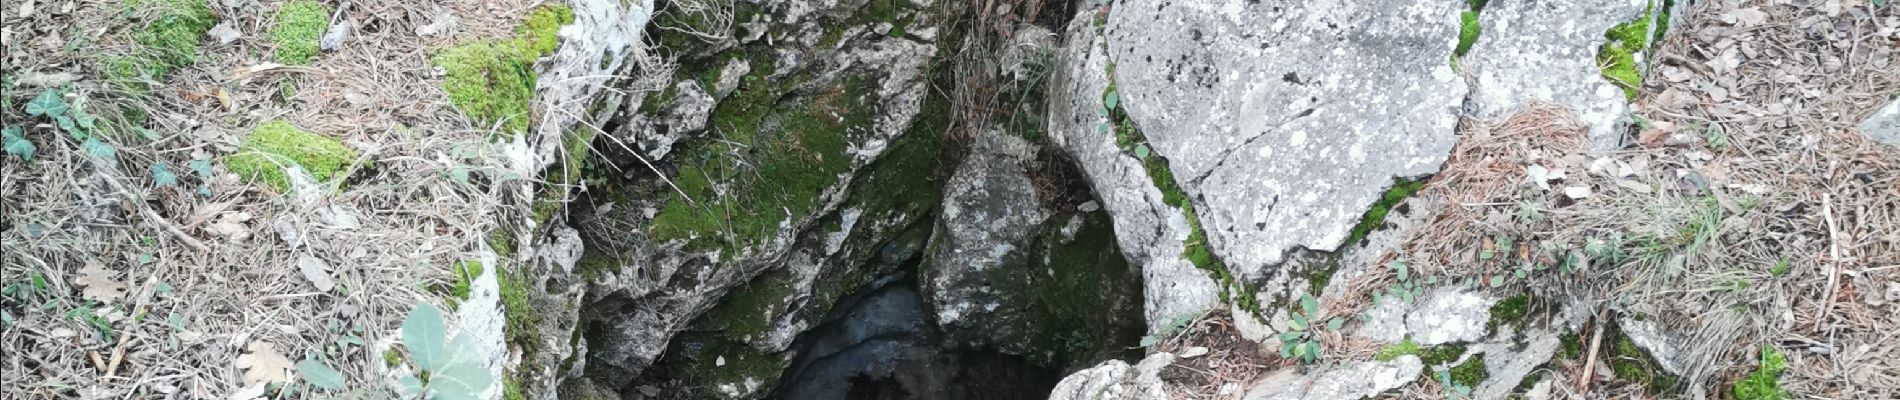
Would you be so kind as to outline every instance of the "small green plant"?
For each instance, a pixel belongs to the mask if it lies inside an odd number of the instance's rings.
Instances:
[[[1460,30],[1458,43],[1456,48],[1454,54],[1461,57],[1467,54],[1483,31],[1478,19],[1479,13],[1474,10],[1469,10],[1461,13],[1460,20]]]
[[[1284,358],[1297,358],[1307,363],[1316,362],[1321,353],[1321,346],[1315,334],[1318,328],[1312,325],[1323,320],[1317,301],[1309,294],[1304,294],[1300,302],[1301,310],[1290,315],[1289,331],[1281,333],[1279,337],[1282,342],[1280,355]],[[1338,331],[1345,321],[1337,316],[1324,321],[1327,330]]]
[[[81,143],[81,149],[88,155],[110,166],[116,164],[116,149],[102,140],[96,132],[99,127],[99,118],[91,114],[82,106],[67,104],[61,91],[57,89],[48,89],[37,96],[26,105],[25,110],[29,116],[44,117],[51,121],[71,138]],[[13,155],[16,147],[23,153],[28,153],[32,146],[30,143],[21,144],[25,138],[20,137],[21,142],[7,141],[7,152]]]
[[[492,374],[483,361],[473,358],[474,338],[463,332],[449,338],[441,311],[432,305],[424,303],[416,306],[406,318],[401,328],[402,343],[415,367],[424,372],[423,377],[405,376],[399,380],[403,399],[449,400],[476,399],[494,382]]]
[[[319,40],[327,27],[330,11],[327,6],[314,0],[295,0],[282,5],[276,15],[276,24],[272,31],[276,60],[281,63],[295,65],[305,65],[314,60],[319,50]]]
[[[1381,302],[1388,296],[1402,301],[1408,304],[1413,303],[1420,291],[1419,281],[1411,279],[1408,263],[1394,260],[1386,265],[1394,271],[1396,279],[1394,284],[1382,292],[1374,292],[1374,304]]]
[[[1375,360],[1381,362],[1388,362],[1405,355],[1417,355],[1421,354],[1422,348],[1407,335],[1400,343],[1388,345],[1381,348],[1375,355]]]
[[[30,141],[24,138],[22,128],[10,126],[0,130],[0,148],[4,148],[5,154],[18,156],[27,161],[31,161],[36,151],[36,146]]]
[[[1452,371],[1455,367],[1450,369],[1439,369],[1439,379],[1441,384],[1445,389],[1447,398],[1457,399],[1462,398],[1470,398],[1473,392],[1473,388],[1468,384],[1453,380]]]
[[[1771,273],[1775,276],[1779,277],[1781,276],[1785,276],[1789,269],[1791,264],[1787,256],[1783,256],[1779,260],[1771,269]]]
[[[1191,322],[1199,317],[1195,315],[1183,315],[1175,318],[1167,325],[1157,330],[1152,334],[1142,337],[1140,341],[1140,347],[1144,348],[1153,346],[1162,340],[1184,331]]]
[[[1789,398],[1789,394],[1779,386],[1778,379],[1782,371],[1786,369],[1786,361],[1784,356],[1771,346],[1763,346],[1761,360],[1759,368],[1734,384],[1732,391],[1735,399],[1740,400],[1779,400]]]

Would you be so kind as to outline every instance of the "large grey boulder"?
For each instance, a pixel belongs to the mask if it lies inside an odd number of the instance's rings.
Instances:
[[[1029,269],[1027,245],[1051,215],[1042,208],[1027,170],[1036,150],[1026,140],[997,131],[988,131],[976,138],[970,153],[947,183],[937,231],[921,281],[933,302],[936,322],[948,330],[958,331],[976,327],[1011,329],[1021,325],[1012,321],[1031,317],[1013,309],[1023,304],[1004,304],[1020,299],[996,288],[997,278],[1012,279],[1007,269]]]
[[[1059,182],[1066,165],[1055,159],[1038,158],[1038,148],[1023,138],[992,130],[973,139],[969,152],[945,184],[944,199],[930,249],[921,267],[920,283],[935,313],[934,319],[951,343],[967,348],[999,350],[1053,368],[1090,364],[1121,355],[1142,336],[1142,290],[1138,276],[1117,248],[1106,213],[1091,209],[1084,189],[1038,186],[1036,182]]]
[[[1164,202],[1164,195],[1153,183],[1141,161],[1121,150],[1113,134],[1102,131],[1109,118],[1102,114],[1102,94],[1107,88],[1108,54],[1103,51],[1105,39],[1093,23],[1095,13],[1091,10],[1079,13],[1068,25],[1048,89],[1050,140],[1077,164],[1105,210],[1112,218],[1116,240],[1129,262],[1140,267],[1144,294],[1144,318],[1151,333],[1180,318],[1195,316],[1214,307],[1219,298],[1220,288],[1209,276],[1182,256],[1191,232],[1183,211]]]
[[[1568,107],[1589,129],[1590,143],[1598,150],[1614,149],[1620,143],[1616,128],[1627,122],[1628,101],[1620,88],[1603,77],[1596,56],[1605,39],[1605,31],[1618,24],[1642,16],[1648,3],[1642,0],[1525,0],[1491,2],[1479,16],[1482,33],[1470,52],[1457,61],[1473,75],[1473,87],[1469,104],[1475,118],[1501,118],[1521,110],[1532,102],[1552,102]]]
[[[1332,250],[1340,246],[1359,217],[1397,177],[1414,177],[1437,172],[1457,138],[1454,129],[1467,87],[1447,63],[1456,42],[1458,16],[1465,3],[1454,1],[1378,2],[1344,0],[1247,2],[1195,0],[1118,3],[1107,18],[1107,46],[1123,106],[1145,134],[1156,153],[1170,160],[1174,176],[1192,200],[1214,250],[1236,275],[1250,280],[1268,275],[1289,249]]]

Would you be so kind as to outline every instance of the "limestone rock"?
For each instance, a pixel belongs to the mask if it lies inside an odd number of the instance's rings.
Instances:
[[[1299,2],[1241,2],[1198,0],[1115,6],[1107,20],[1107,53],[1114,63],[1121,103],[1145,134],[1155,152],[1169,160],[1174,176],[1192,200],[1214,250],[1237,276],[1250,280],[1266,276],[1288,250],[1300,247],[1329,251],[1338,247],[1364,211],[1398,177],[1414,177],[1436,172],[1457,138],[1454,129],[1466,87],[1446,62],[1455,46],[1461,2],[1373,2],[1342,0]]]
[[[1498,327],[1499,331],[1490,341],[1468,347],[1469,352],[1485,354],[1486,379],[1474,387],[1473,397],[1480,399],[1506,399],[1522,383],[1523,379],[1548,363],[1559,347],[1562,336],[1560,332],[1539,328],[1526,328],[1520,334],[1514,326],[1506,325]]]
[[[1386,296],[1366,311],[1368,318],[1357,333],[1383,343],[1398,343],[1408,336],[1420,346],[1433,346],[1450,343],[1471,342],[1482,338],[1486,333],[1490,307],[1496,301],[1481,293],[1454,286],[1436,288],[1418,296],[1413,304],[1392,296]]]
[[[1615,25],[1643,15],[1647,2],[1639,0],[1585,0],[1581,1],[1504,1],[1489,3],[1479,17],[1483,32],[1469,53],[1459,59],[1458,63],[1469,70],[1475,78],[1469,106],[1477,118],[1500,118],[1520,110],[1533,101],[1553,102],[1570,108],[1589,128],[1590,143],[1598,150],[1613,150],[1619,143],[1618,127],[1625,123],[1629,103],[1622,90],[1601,75],[1596,56],[1605,39],[1604,32]]]
[[[1049,400],[1114,400],[1163,399],[1168,398],[1160,373],[1166,367],[1172,364],[1176,357],[1170,353],[1161,352],[1148,355],[1133,367],[1120,360],[1105,361],[1097,366],[1074,373],[1060,381],[1050,395]]]
[[[726,59],[743,58],[749,68],[732,92],[717,98],[704,90],[723,79],[681,69],[673,79],[685,110],[640,115],[650,119],[712,110],[704,130],[721,132],[720,140],[690,139],[671,143],[665,160],[649,160],[668,177],[664,181],[631,157],[616,161],[627,174],[617,189],[637,193],[607,207],[596,206],[570,213],[589,247],[576,269],[588,285],[583,303],[584,342],[589,350],[585,373],[600,385],[623,389],[668,349],[668,343],[680,332],[696,325],[720,327],[702,340],[755,356],[758,366],[775,363],[790,338],[829,311],[832,301],[869,279],[869,263],[883,245],[936,205],[934,189],[890,190],[912,182],[929,182],[931,170],[913,159],[935,159],[940,141],[912,145],[912,128],[941,123],[921,123],[927,90],[924,71],[938,44],[916,38],[844,34],[835,46],[818,47],[797,40],[722,40],[682,53],[681,65],[706,65],[725,73]],[[768,37],[783,38],[789,33],[825,32],[868,5],[862,1],[731,3],[757,19],[733,24],[762,28]],[[927,10],[907,6],[893,11],[919,29],[941,23]],[[620,131],[605,133],[622,138],[638,137],[640,125],[628,114]],[[682,40],[661,29],[647,29],[657,42]],[[543,333],[564,343],[573,330]],[[614,106],[617,111],[639,113],[638,107]],[[724,392],[695,394],[725,398]]]
[[[1112,239],[1112,227],[1104,213],[1077,212],[1075,204],[1064,204],[1062,189],[1037,187],[1036,180],[1053,181],[1057,179],[1037,176],[1060,170],[1059,160],[1037,159],[1037,149],[1024,139],[996,130],[975,137],[971,148],[945,186],[944,201],[920,280],[935,312],[934,319],[950,340],[969,348],[992,348],[1052,367],[1062,367],[1058,363],[1090,363],[1117,355],[1141,337],[1141,285]]]
[[[716,103],[714,97],[692,80],[681,80],[666,91],[670,96],[651,97],[632,104],[640,108],[652,107],[658,111],[654,116],[638,113],[631,119],[633,137],[649,159],[660,159],[666,156],[676,142],[696,138],[704,131]],[[660,103],[651,106],[645,105],[644,101],[655,101]]]
[[[1284,369],[1255,382],[1244,398],[1251,400],[1335,399],[1339,400],[1367,398],[1412,382],[1423,371],[1423,364],[1417,356],[1404,355],[1387,362],[1363,361],[1350,363],[1307,375],[1300,375],[1289,369]]]
[[[1023,318],[1003,308],[1007,299],[990,285],[994,270],[1027,268],[1027,262],[1020,260],[1029,249],[1021,249],[1049,217],[1036,198],[1036,190],[1026,168],[1036,152],[1026,140],[997,131],[989,131],[979,136],[969,155],[946,184],[945,197],[934,245],[922,281],[935,304],[937,324],[952,330],[964,326],[986,326],[1008,329],[1013,323],[987,323],[979,320],[990,318],[1014,319]]]
[[[1112,218],[1116,240],[1129,261],[1141,268],[1144,297],[1144,316],[1151,333],[1177,319],[1194,316],[1215,306],[1220,290],[1216,283],[1182,256],[1191,231],[1182,212],[1163,201],[1164,196],[1153,184],[1141,162],[1118,148],[1114,136],[1101,128],[1109,121],[1102,113],[1102,94],[1107,88],[1108,54],[1102,51],[1105,40],[1093,23],[1095,12],[1083,11],[1069,23],[1048,90],[1049,112],[1048,118],[1051,141],[1079,166],[1101,205]]]
[[[1860,131],[1876,141],[1895,146],[1900,146],[1900,99],[1896,99],[1880,109],[1859,125]]]

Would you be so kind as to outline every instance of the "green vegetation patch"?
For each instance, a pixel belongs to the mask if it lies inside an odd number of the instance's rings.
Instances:
[[[454,107],[484,127],[497,126],[506,136],[527,131],[531,121],[532,99],[538,76],[533,69],[534,61],[550,53],[558,44],[558,27],[573,22],[571,9],[563,5],[547,5],[535,9],[513,38],[498,40],[479,40],[444,49],[434,57],[434,63],[446,70],[443,86]]]
[[[790,361],[781,355],[762,352],[744,343],[698,332],[687,332],[675,337],[669,344],[668,355],[652,368],[671,373],[685,384],[690,394],[682,398],[703,399],[731,399],[754,398],[769,392],[777,385],[779,377]],[[747,389],[753,390],[727,394],[724,389]]]
[[[849,134],[869,132],[878,101],[863,77],[848,78],[801,101],[782,106],[775,101],[791,87],[766,84],[761,68],[743,80],[741,91],[715,107],[711,121],[725,137],[680,155],[680,164],[673,184],[687,196],[671,193],[666,205],[649,225],[649,235],[658,240],[687,240],[691,247],[701,249],[725,249],[728,257],[735,251],[773,238],[784,222],[800,220],[821,208],[822,194],[851,169]]]
[[[1489,310],[1490,318],[1487,324],[1487,330],[1494,332],[1499,326],[1519,323],[1529,314],[1533,299],[1527,294],[1519,294],[1502,300],[1494,304]]]
[[[484,271],[481,261],[471,260],[455,263],[453,269],[456,274],[456,278],[452,283],[448,290],[453,299],[458,300],[467,300],[472,286],[472,281]]]
[[[1677,386],[1679,379],[1662,368],[1659,362],[1633,342],[1630,338],[1618,331],[1616,342],[1612,347],[1609,359],[1614,375],[1624,381],[1643,386],[1652,393],[1665,393],[1673,391]]]
[[[1382,195],[1362,216],[1360,220],[1351,230],[1345,242],[1340,245],[1342,249],[1347,246],[1361,243],[1373,231],[1381,227],[1391,210],[1404,200],[1417,193],[1424,186],[1424,180],[1418,179],[1395,178],[1392,186],[1385,191]]]
[[[1407,335],[1400,343],[1387,345],[1383,347],[1375,353],[1375,360],[1381,362],[1389,362],[1401,356],[1408,355],[1419,355],[1423,349]]]
[[[1465,386],[1474,387],[1488,378],[1488,374],[1483,355],[1481,354],[1470,357],[1464,362],[1450,368],[1450,381],[1456,384]]]
[[[1763,346],[1760,364],[1757,370],[1752,372],[1733,385],[1732,392],[1735,400],[1780,400],[1792,397],[1779,384],[1778,379],[1780,375],[1786,368],[1786,358],[1772,346]]]
[[[100,64],[107,78],[122,88],[136,94],[148,90],[148,83],[160,80],[172,70],[195,63],[198,57],[200,40],[215,23],[216,19],[205,0],[143,0],[126,2],[126,8],[131,18],[130,23],[138,26],[131,34],[138,47],[129,53],[107,57]]]
[[[336,139],[303,130],[285,121],[277,120],[259,126],[243,138],[238,152],[225,158],[226,168],[246,179],[262,181],[282,193],[291,189],[286,167],[299,166],[320,183],[329,181],[358,158],[358,153]]]
[[[1652,0],[1641,15],[1632,20],[1615,25],[1605,32],[1605,36],[1608,41],[1600,47],[1597,59],[1603,76],[1623,89],[1627,99],[1633,101],[1642,82],[1637,55],[1650,47],[1651,20],[1658,21],[1654,37],[1661,37],[1667,29],[1670,1],[1663,2],[1659,11],[1659,4]]]
[[[542,342],[539,329],[540,317],[540,310],[535,308],[528,292],[534,287],[524,271],[503,268],[497,271],[500,298],[505,318],[504,328],[508,343],[518,346],[525,353],[532,353],[538,350]]]
[[[319,40],[328,26],[328,21],[331,11],[326,5],[314,0],[295,0],[283,4],[276,14],[275,21],[276,25],[272,28],[271,36],[275,47],[275,57],[278,62],[293,65],[306,65],[314,60],[319,51]]]

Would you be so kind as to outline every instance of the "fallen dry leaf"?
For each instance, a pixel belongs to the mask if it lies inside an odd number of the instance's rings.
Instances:
[[[79,272],[83,275],[74,282],[79,286],[84,287],[82,294],[87,298],[110,304],[113,301],[123,297],[128,287],[127,284],[112,279],[113,272],[104,268],[103,264],[96,261],[88,261],[87,266]]]
[[[1746,7],[1729,11],[1722,16],[1723,21],[1730,24],[1743,27],[1749,27],[1761,24],[1766,21],[1768,16],[1766,12],[1760,10],[1759,7]]]
[[[250,229],[243,223],[252,218],[251,214],[246,212],[222,213],[216,221],[205,228],[210,233],[224,237],[233,242],[242,241],[249,238],[251,234]]]
[[[247,354],[238,356],[233,364],[244,371],[244,381],[249,385],[274,382],[279,383],[287,383],[288,379],[286,371],[293,367],[293,362],[277,352],[272,344],[261,341],[252,341],[248,346]]]

